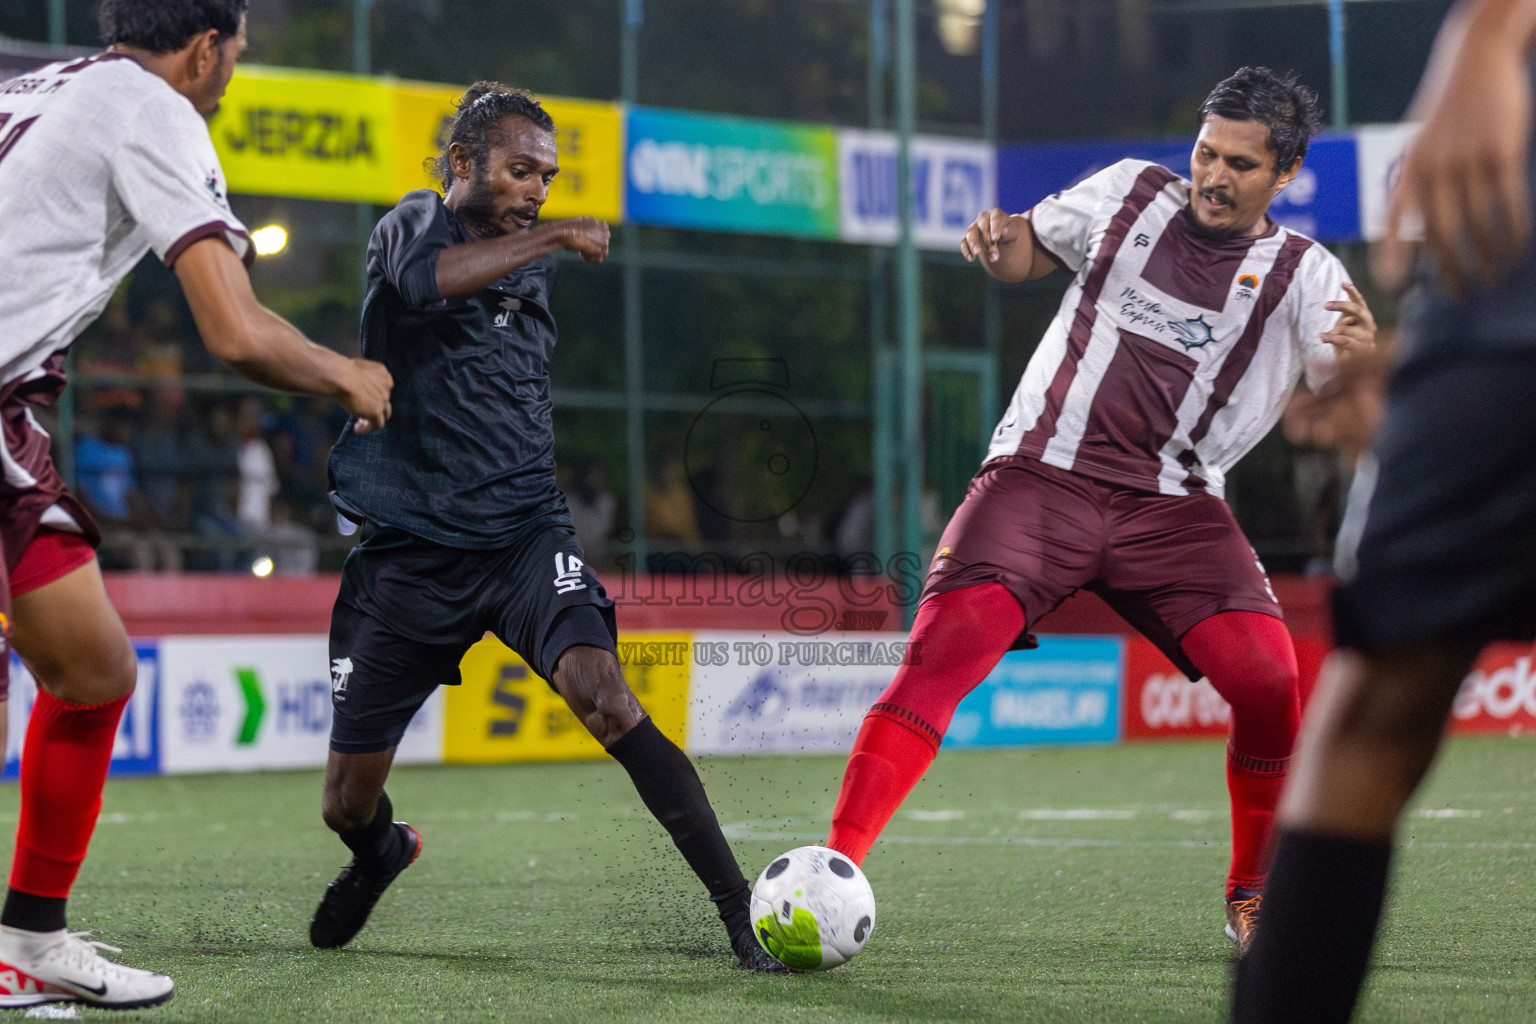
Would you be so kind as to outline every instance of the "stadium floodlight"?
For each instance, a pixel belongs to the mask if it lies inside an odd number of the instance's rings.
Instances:
[[[263,555],[256,558],[251,565],[251,571],[253,575],[259,578],[265,578],[271,575],[275,568],[273,560],[269,556]]]
[[[250,237],[257,254],[264,256],[276,254],[285,248],[288,237],[286,230],[281,226],[273,224],[261,228],[253,232]]]
[[[938,18],[938,29],[941,43],[946,53],[959,56],[972,55],[978,53],[981,24],[989,0],[937,0]]]

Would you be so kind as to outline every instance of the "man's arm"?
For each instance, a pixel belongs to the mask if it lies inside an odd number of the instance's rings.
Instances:
[[[961,240],[961,254],[970,262],[980,261],[986,272],[1000,281],[1015,282],[1040,278],[1060,268],[1060,264],[1038,245],[1029,219],[1023,215],[1010,215],[999,208],[981,212]]]
[[[605,259],[609,248],[609,226],[593,218],[573,218],[539,225],[526,231],[449,246],[439,252],[435,271],[437,288],[442,298],[450,300],[470,296],[489,286],[518,267],[561,249],[570,249],[580,253],[587,262],[599,263]]]
[[[312,342],[293,326],[260,304],[253,293],[245,266],[222,238],[211,236],[193,243],[177,258],[174,265],[200,333],[209,352],[255,382],[274,388],[333,397],[357,419],[353,429],[362,434],[383,427],[390,414],[389,395],[393,380],[382,363],[348,358]]]
[[[1405,283],[1413,261],[1414,244],[1406,238],[1408,222],[1422,221],[1424,240],[1451,292],[1461,294],[1468,276],[1491,285],[1507,265],[1525,254],[1532,229],[1527,178],[1532,102],[1528,56],[1536,39],[1536,0],[1464,0],[1445,21],[1409,116],[1423,121],[1423,129],[1408,148],[1390,204],[1387,235],[1376,251],[1376,272],[1383,283],[1396,288]]]

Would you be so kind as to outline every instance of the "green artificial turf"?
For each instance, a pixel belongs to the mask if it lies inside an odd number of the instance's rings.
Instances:
[[[179,994],[166,1008],[109,1017],[115,1021],[736,1021],[1220,1021],[1232,962],[1221,903],[1228,830],[1220,743],[943,754],[865,864],[880,904],[877,925],[863,957],[827,974],[764,978],[735,969],[710,906],[615,764],[400,768],[389,784],[397,813],[422,829],[425,853],[389,892],[351,949],[319,952],[307,945],[307,919],[346,852],[319,822],[317,772],[115,781],[108,786],[101,825],[71,905],[71,925],[124,948],[122,960],[175,975]],[[1454,741],[1408,820],[1388,919],[1362,1021],[1519,1021],[1536,1019],[1536,746],[1528,738]],[[843,762],[839,758],[706,759],[700,769],[749,875],[785,848],[823,840]],[[0,789],[0,820],[14,822],[15,787]]]

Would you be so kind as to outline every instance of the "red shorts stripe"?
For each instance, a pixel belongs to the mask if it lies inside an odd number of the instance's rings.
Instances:
[[[13,599],[57,580],[95,559],[95,550],[85,538],[77,534],[48,529],[39,531],[10,575],[10,592]]]

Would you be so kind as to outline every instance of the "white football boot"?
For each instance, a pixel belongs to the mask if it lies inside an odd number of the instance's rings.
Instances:
[[[72,1002],[99,1008],[125,1010],[152,1006],[167,1002],[174,993],[174,982],[170,977],[116,963],[100,955],[99,949],[120,952],[118,948],[84,938],[89,932],[34,932],[0,925],[0,1009],[56,1002]]]

